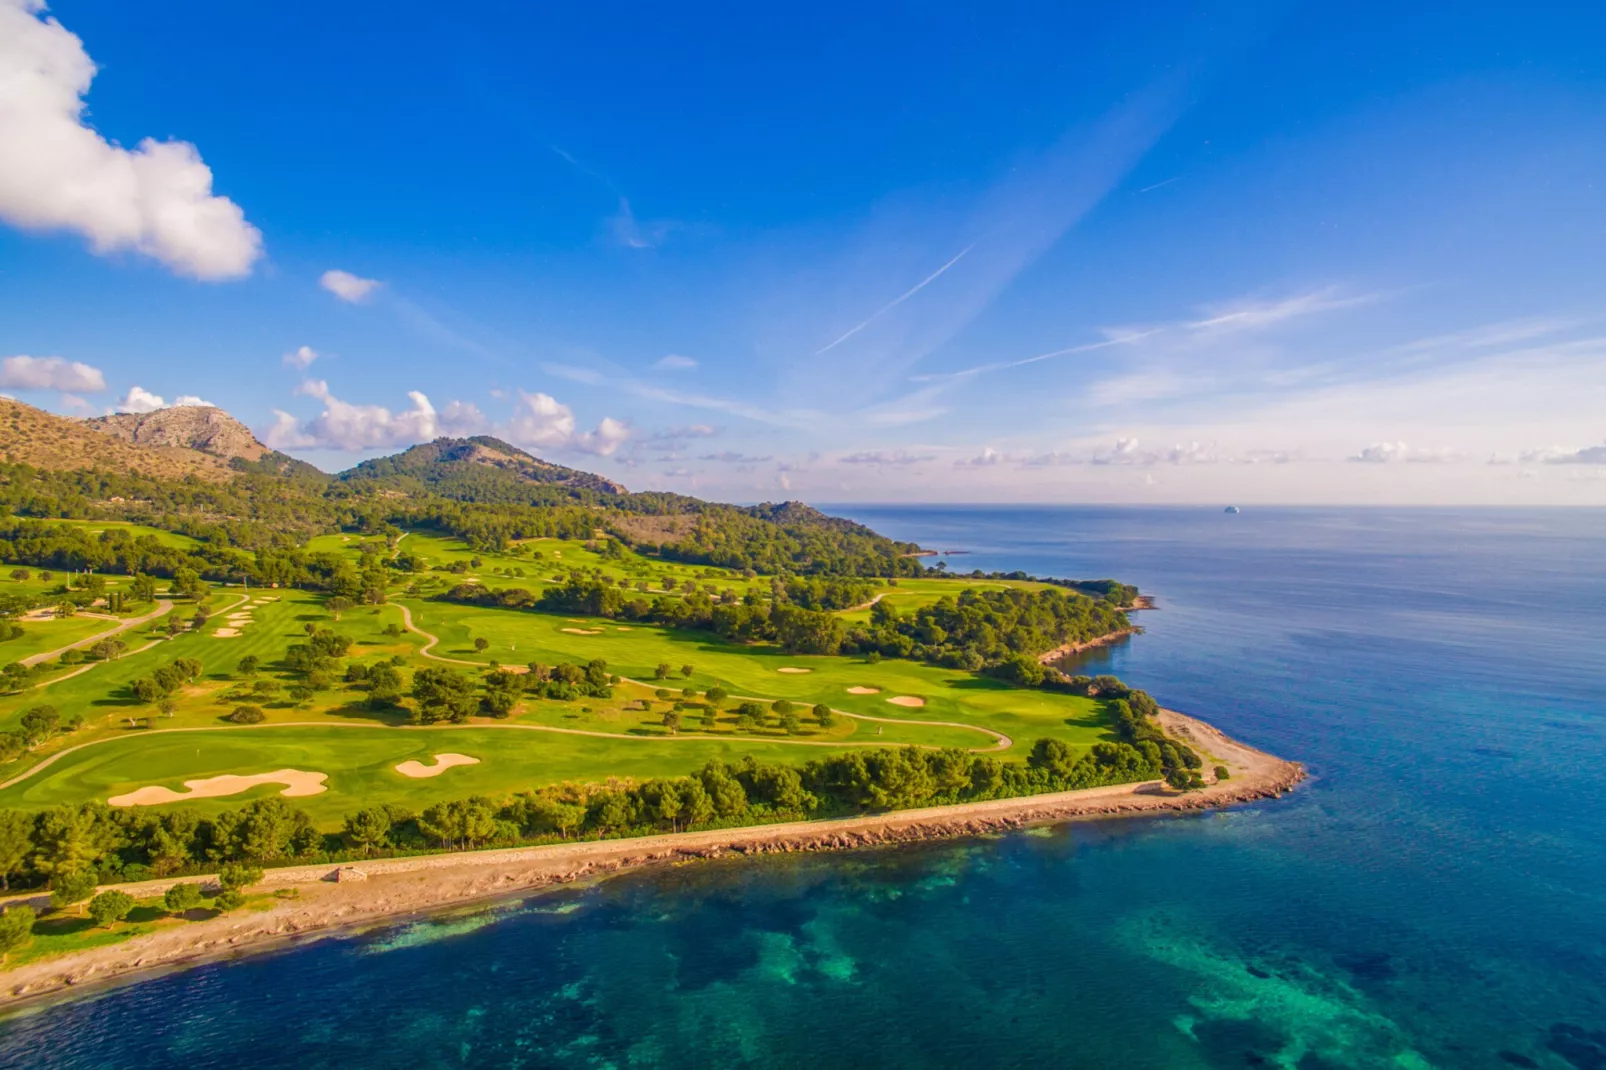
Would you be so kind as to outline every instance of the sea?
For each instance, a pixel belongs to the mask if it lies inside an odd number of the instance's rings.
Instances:
[[[1083,672],[1111,672],[1259,747],[1306,763],[1311,778],[1290,795],[1222,812],[1123,819],[855,853],[723,861],[641,873],[182,971],[0,1020],[0,1066],[83,1070],[629,1067],[1396,1068],[1606,1068],[1606,513],[1598,510],[1094,508],[836,507],[888,535],[948,551],[950,567],[1132,581],[1158,600],[1138,637],[1087,656]]]

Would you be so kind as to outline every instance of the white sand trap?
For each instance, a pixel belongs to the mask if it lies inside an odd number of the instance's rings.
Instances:
[[[108,800],[111,806],[153,805],[204,798],[219,797],[237,794],[259,785],[275,783],[286,785],[280,795],[288,797],[308,796],[326,792],[327,773],[290,769],[282,769],[267,773],[249,775],[227,774],[208,778],[184,781],[186,791],[180,792],[161,786],[146,786]]]
[[[241,632],[238,628],[225,626],[217,629],[212,633],[214,638],[233,638],[241,636]]]
[[[230,614],[224,619],[231,625],[247,624],[252,622],[254,618],[249,614]]]
[[[912,696],[895,696],[887,699],[886,701],[892,704],[904,707],[922,707],[926,704],[923,698]]]
[[[418,779],[435,777],[453,767],[480,764],[478,758],[457,753],[438,753],[433,756],[434,765],[427,765],[416,760],[409,760],[395,766],[396,771],[406,777]]]
[[[857,686],[853,686],[846,689],[849,694],[860,695],[868,695],[880,693],[880,688]]]
[[[811,673],[813,670],[809,668],[795,667],[780,667],[775,671],[785,674],[804,674]]]
[[[601,634],[602,629],[587,629],[566,627],[559,630],[564,633],[587,636]]]
[[[627,626],[617,626],[615,630],[622,632],[627,632],[633,630]]]

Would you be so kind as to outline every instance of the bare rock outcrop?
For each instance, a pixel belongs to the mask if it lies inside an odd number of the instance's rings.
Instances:
[[[84,422],[97,431],[138,445],[183,447],[222,457],[255,461],[270,452],[246,426],[223,410],[214,406],[186,405],[161,409],[146,413],[122,413],[89,419]]]

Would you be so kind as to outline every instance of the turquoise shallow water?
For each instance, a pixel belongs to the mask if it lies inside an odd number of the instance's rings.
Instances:
[[[983,840],[845,855],[726,862],[623,877],[596,886],[170,976],[0,1023],[0,1066],[100,1068],[727,1066],[838,1067],[1606,1067],[1606,528],[1606,513],[1574,512],[1318,510],[892,509],[843,510],[893,535],[975,552],[951,565],[1127,579],[1159,594],[1163,609],[1140,617],[1148,633],[1089,659],[1260,746],[1308,762],[1314,779],[1287,799],[1212,815],[1085,824]]]

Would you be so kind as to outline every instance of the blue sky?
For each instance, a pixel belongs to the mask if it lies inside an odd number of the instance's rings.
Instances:
[[[202,400],[228,408],[270,442],[331,470],[441,434],[488,433],[628,484],[739,500],[1606,503],[1606,185],[1606,17],[1584,5],[1353,4],[1133,5],[845,5],[742,13],[729,6],[368,5],[0,0],[0,390],[70,415]]]

